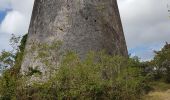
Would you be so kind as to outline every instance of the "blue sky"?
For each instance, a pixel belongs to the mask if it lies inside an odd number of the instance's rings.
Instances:
[[[0,11],[0,23],[1,23],[3,19],[4,19],[7,12],[5,11]]]
[[[154,55],[153,50],[159,50],[162,48],[166,41],[170,43],[170,14],[168,13],[168,9],[170,9],[170,8],[167,8],[168,4],[170,7],[170,0],[118,0],[118,3],[121,17],[128,48],[129,52],[132,56],[138,56],[143,60],[148,60],[152,59]],[[11,34],[22,35],[28,32],[28,28],[29,26],[32,9],[34,0],[0,0],[0,51],[4,50],[2,49],[10,50],[11,48],[9,45],[9,41]]]

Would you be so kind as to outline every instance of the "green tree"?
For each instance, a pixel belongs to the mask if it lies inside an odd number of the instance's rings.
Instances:
[[[159,51],[155,51],[155,56],[153,61],[151,61],[151,62],[154,67],[156,71],[156,78],[159,78],[157,79],[162,78],[163,78],[168,82],[170,82],[170,78],[169,80],[170,74],[170,44],[166,43],[164,47]]]
[[[21,41],[20,42],[20,46],[18,46],[18,49],[13,48],[13,50],[9,52],[7,51],[3,51],[0,56],[0,62],[2,63],[2,67],[4,67],[3,70],[4,68],[2,75],[1,77],[0,75],[0,100],[2,99],[3,100],[8,100],[15,99],[17,94],[16,95],[18,82],[20,77],[19,76],[19,72],[21,65],[22,59],[24,52],[25,44],[27,36],[28,35],[24,35]],[[15,45],[19,44],[19,37],[17,38],[16,36],[12,36],[12,39],[11,37],[10,41],[12,45]]]

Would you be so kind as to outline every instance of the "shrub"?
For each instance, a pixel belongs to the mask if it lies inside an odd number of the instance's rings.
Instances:
[[[11,100],[11,97],[12,99],[15,95],[15,90],[17,86],[15,77],[12,77],[9,70],[7,70],[3,73],[3,77],[0,78],[0,100]]]
[[[28,76],[20,76],[19,72],[20,70],[21,64],[23,57],[26,39],[26,36],[24,36],[19,47],[19,49],[15,57],[15,62],[14,66],[10,69],[5,71],[0,79],[0,94],[0,99],[5,100],[30,100],[28,99],[37,100],[57,100],[55,99],[64,100],[77,100],[81,99],[96,100],[106,100],[110,99],[117,100],[133,100],[140,99],[141,95],[146,91],[148,87],[147,82],[148,84],[147,77],[143,73],[143,64],[139,62],[139,59],[135,58],[132,59],[119,56],[114,56],[108,55],[103,52],[94,53],[96,52],[91,52],[87,55],[85,59],[80,59],[77,53],[69,52],[64,56],[60,66],[54,66],[60,68],[44,83],[40,83],[36,82],[31,85],[30,86],[27,80],[33,75],[36,74],[41,75],[41,72],[36,69],[30,68],[30,72]]]
[[[24,93],[23,91],[27,91],[25,92],[30,96],[25,96],[27,95],[23,94],[23,98],[29,98],[39,100],[39,99],[43,100],[60,99],[78,100],[81,99],[98,100],[102,99],[125,100],[134,100],[139,99],[147,85],[146,84],[145,78],[141,74],[141,69],[137,66],[138,64],[135,60],[122,57],[118,56],[112,56],[106,55],[103,53],[96,54],[92,52],[87,55],[86,59],[82,60],[74,53],[70,52],[64,57],[59,69],[51,79],[50,78],[48,82],[38,84],[36,83],[33,85],[24,89],[19,93]],[[20,91],[22,90],[17,90]]]

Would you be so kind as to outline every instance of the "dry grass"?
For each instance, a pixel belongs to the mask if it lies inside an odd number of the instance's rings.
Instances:
[[[152,84],[154,91],[151,92],[144,97],[144,100],[170,100],[170,84],[167,84],[163,82],[156,82]]]
[[[166,90],[168,91],[163,91],[165,92],[161,91],[157,92],[157,91],[154,92],[150,92],[145,98],[145,100],[170,100],[170,90]]]

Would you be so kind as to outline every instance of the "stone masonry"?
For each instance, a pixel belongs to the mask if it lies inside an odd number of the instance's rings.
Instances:
[[[118,8],[116,0],[35,0],[31,21],[29,29],[27,42],[26,46],[24,59],[22,64],[21,71],[24,74],[29,73],[29,69],[36,69],[41,71],[43,75],[46,75],[49,71],[47,66],[58,66],[61,57],[63,52],[72,51],[76,52],[79,56],[83,59],[89,51],[95,51],[97,52],[103,50],[107,53],[111,55],[115,55],[128,56],[128,54],[125,40],[121,22]]]

